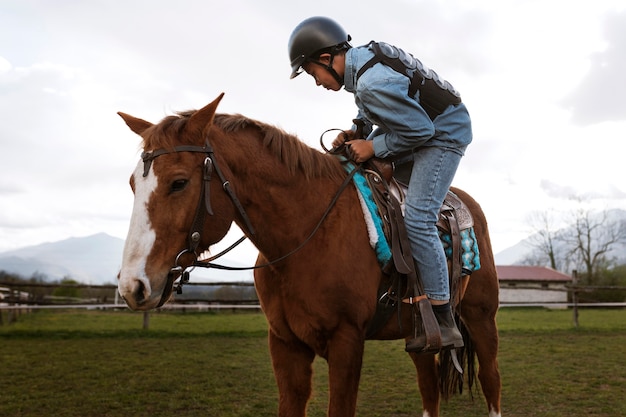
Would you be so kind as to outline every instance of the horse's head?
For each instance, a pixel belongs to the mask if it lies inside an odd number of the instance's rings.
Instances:
[[[214,101],[200,110],[167,117],[156,125],[123,113],[119,113],[131,130],[143,138],[143,155],[130,179],[130,184],[134,194],[134,205],[124,250],[122,266],[118,278],[118,290],[131,309],[146,310],[159,306],[171,296],[173,282],[181,275],[183,270],[195,261],[198,254],[223,238],[234,219],[234,209],[224,192],[214,173],[215,156],[209,142],[223,133],[213,126],[213,118],[222,94]]]

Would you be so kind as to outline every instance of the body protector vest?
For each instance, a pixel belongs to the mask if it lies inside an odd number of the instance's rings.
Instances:
[[[410,80],[408,95],[414,99],[416,91],[420,91],[420,103],[432,121],[443,112],[449,105],[462,103],[460,95],[449,82],[443,80],[432,70],[424,66],[418,59],[398,48],[383,42],[376,42],[372,41],[367,45],[376,55],[361,67],[356,76],[357,80],[367,69],[380,62],[401,74],[407,76]]]

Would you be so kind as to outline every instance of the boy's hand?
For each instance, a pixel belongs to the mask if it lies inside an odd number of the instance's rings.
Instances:
[[[338,148],[342,145],[348,141],[354,139],[355,132],[351,130],[345,130],[343,131],[337,135],[337,137],[333,140],[332,145],[334,148]]]
[[[373,142],[371,141],[361,139],[357,139],[346,142],[347,149],[351,159],[358,163],[364,162],[368,160],[374,156]]]

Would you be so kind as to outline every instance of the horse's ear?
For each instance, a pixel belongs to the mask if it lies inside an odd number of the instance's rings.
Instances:
[[[149,122],[121,112],[116,113],[121,117],[132,131],[139,135],[140,135],[147,129],[153,126],[153,124]]]
[[[216,99],[201,109],[195,112],[191,117],[188,123],[188,127],[193,131],[204,132],[205,129],[212,123],[217,107],[224,95],[222,92]]]

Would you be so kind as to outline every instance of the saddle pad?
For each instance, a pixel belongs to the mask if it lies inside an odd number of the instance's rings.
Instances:
[[[382,220],[380,216],[371,190],[364,176],[360,172],[356,172],[353,178],[353,182],[356,188],[368,231],[370,245],[375,251],[379,262],[383,268],[391,260],[392,256],[391,249],[383,231]],[[474,271],[480,269],[480,264],[479,251],[477,241],[473,227],[469,227],[461,230],[462,265],[461,266],[465,274],[470,274]],[[452,251],[452,239],[449,231],[438,227],[439,236],[446,255],[447,259],[451,259]],[[404,216],[404,198],[406,194],[406,187],[396,183],[396,186],[390,186],[392,195],[399,200]],[[349,172],[354,169],[354,164],[348,163],[343,166]]]
[[[365,220],[369,236],[370,245],[375,251],[379,262],[383,267],[391,260],[392,256],[391,249],[383,231],[382,220],[379,215],[377,207],[371,190],[364,176],[358,171],[353,178],[353,182],[357,190],[357,192]],[[346,170],[351,171],[355,167],[351,164],[346,164]]]
[[[477,241],[473,227],[471,227],[460,231],[461,241],[461,267],[463,271],[463,275],[468,275],[480,269],[480,255]],[[443,245],[444,251],[447,259],[450,260],[452,256],[452,238],[450,233],[440,228],[438,228],[439,237]]]

